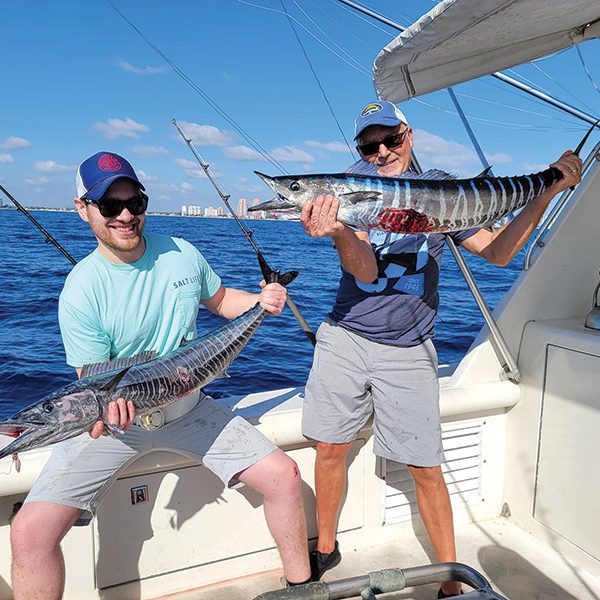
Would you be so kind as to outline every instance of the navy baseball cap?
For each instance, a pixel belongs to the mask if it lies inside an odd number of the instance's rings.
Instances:
[[[131,164],[124,158],[116,154],[109,152],[99,152],[85,160],[80,164],[77,171],[76,180],[77,195],[80,199],[84,197],[95,202],[103,196],[110,185],[119,178],[128,178],[138,185],[140,189],[146,190],[138,178]]]
[[[388,101],[376,101],[368,104],[364,107],[356,118],[355,123],[355,139],[368,127],[375,125],[393,127],[400,125],[402,123],[408,124],[407,120],[403,113],[392,103]]]

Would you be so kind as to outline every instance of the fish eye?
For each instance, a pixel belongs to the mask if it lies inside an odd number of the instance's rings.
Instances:
[[[54,409],[54,405],[50,402],[46,402],[42,404],[42,409],[47,413],[51,413]]]
[[[291,191],[295,192],[300,191],[301,188],[299,182],[297,181],[292,181],[289,186]]]

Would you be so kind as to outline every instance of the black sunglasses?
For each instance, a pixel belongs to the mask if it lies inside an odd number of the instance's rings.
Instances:
[[[131,197],[125,200],[114,198],[104,197],[96,201],[83,198],[88,204],[93,204],[97,206],[101,215],[106,218],[113,218],[121,214],[125,207],[133,216],[138,216],[146,211],[148,203],[148,196],[140,191],[137,195]]]
[[[375,141],[357,145],[357,148],[363,155],[368,156],[378,153],[381,143],[388,149],[392,149],[402,145],[409,129],[406,129],[399,133],[388,136],[379,141]]]

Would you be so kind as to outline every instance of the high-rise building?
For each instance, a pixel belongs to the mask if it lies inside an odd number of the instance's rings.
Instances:
[[[182,205],[181,208],[181,213],[179,213],[183,216],[188,214],[188,207],[186,205]]]
[[[247,199],[245,198],[241,198],[238,200],[237,209],[237,215],[244,218],[247,217],[248,213],[247,208]]]

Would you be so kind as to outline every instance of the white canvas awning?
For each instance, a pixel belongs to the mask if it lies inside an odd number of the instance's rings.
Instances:
[[[379,98],[398,102],[527,62],[600,35],[600,0],[443,0],[379,52],[374,64],[374,82]]]

